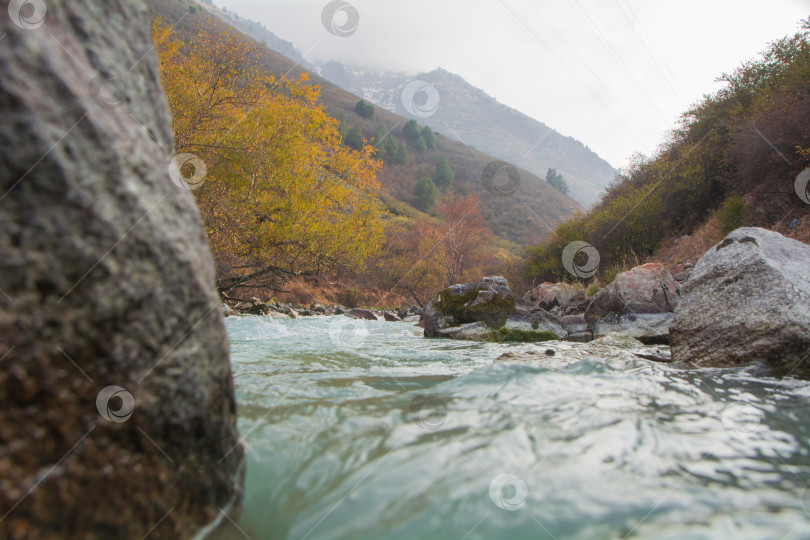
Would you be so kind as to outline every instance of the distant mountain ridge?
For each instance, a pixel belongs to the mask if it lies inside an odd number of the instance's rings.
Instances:
[[[307,84],[317,85],[320,90],[319,102],[333,118],[338,119],[345,133],[359,129],[366,143],[372,143],[379,132],[387,147],[389,135],[403,151],[404,160],[386,158],[378,176],[382,189],[379,197],[393,215],[410,219],[416,216],[415,187],[421,177],[434,175],[440,158],[446,158],[455,176],[450,187],[446,187],[439,195],[474,193],[479,196],[481,212],[494,236],[509,242],[502,245],[519,250],[520,246],[534,245],[553,232],[553,227],[584,208],[574,199],[558,191],[542,178],[524,169],[516,168],[494,156],[458,142],[444,132],[435,134],[435,148],[419,150],[414,141],[408,141],[404,131],[408,118],[377,106],[373,116],[360,115],[356,108],[359,97],[324,78],[301,62],[296,62],[255,41],[257,33],[267,37],[261,27],[209,4],[198,4],[206,9],[192,9],[182,0],[146,0],[155,15],[176,22],[175,30],[189,39],[198,23],[209,26],[211,32],[225,32],[229,27],[237,30],[257,47],[256,61],[270,73],[295,79],[306,75]],[[270,45],[271,41],[263,39],[261,44]],[[510,181],[513,176],[520,178],[517,182]],[[424,126],[422,119],[417,119],[419,125]]]
[[[352,68],[331,60],[316,66],[320,75],[338,86],[390,111],[412,118],[462,143],[521,167],[544,179],[548,168],[554,168],[565,176],[571,189],[570,195],[584,205],[596,203],[616,172],[613,167],[578,140],[563,135],[541,122],[503,104],[457,75],[440,68],[430,72],[413,76]],[[415,115],[403,105],[402,92],[406,85],[416,80],[431,84],[438,92],[438,105],[431,115]]]
[[[285,57],[343,89],[389,111],[413,119],[461,143],[523,168],[544,180],[548,168],[554,168],[565,177],[570,188],[569,195],[583,205],[590,206],[597,202],[614,177],[616,169],[577,139],[563,135],[545,124],[501,103],[459,76],[440,68],[427,73],[411,75],[350,67],[335,61],[311,64],[293,44],[278,37],[261,24],[242,17],[232,11],[215,9],[230,24]],[[402,104],[402,89],[413,80],[424,81],[438,89],[439,101],[435,113],[428,116],[411,114]],[[208,0],[203,2],[209,9],[214,5]]]

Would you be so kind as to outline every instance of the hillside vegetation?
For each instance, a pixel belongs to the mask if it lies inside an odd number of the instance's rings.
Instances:
[[[217,34],[202,25],[189,41],[181,41],[170,28],[157,21],[153,33],[160,62],[161,78],[172,112],[176,151],[183,158],[173,179],[194,190],[218,268],[217,287],[226,294],[239,287],[276,287],[289,276],[313,275],[338,266],[357,270],[379,247],[383,234],[384,207],[377,196],[379,188],[376,175],[380,165],[371,146],[353,150],[342,145],[337,122],[316,105],[317,88],[266,74],[251,55],[251,47],[231,34]]]
[[[452,139],[525,169],[543,179],[549,168],[556,168],[568,179],[571,187],[570,195],[581,204],[590,205],[596,202],[615,173],[614,168],[578,140],[563,135],[545,124],[501,103],[461,77],[440,68],[427,73],[412,75],[382,71],[372,71],[346,66],[334,60],[312,66],[292,44],[280,39],[260,24],[241,17],[232,11],[224,11],[208,6],[211,13],[285,57],[312,71],[316,70],[325,79],[343,89],[389,111],[407,118],[415,118]],[[416,79],[428,83],[438,92],[438,105],[430,115],[416,116],[403,105],[403,88]]]
[[[319,66],[321,75],[350,92],[360,95],[380,106],[407,117],[410,112],[403,106],[401,95],[404,86],[415,79],[429,83],[438,91],[439,103],[434,113],[423,121],[435,130],[445,132],[448,136],[544,177],[549,168],[556,168],[570,181],[572,197],[586,205],[595,203],[615,174],[613,167],[578,140],[563,135],[543,123],[503,104],[457,75],[440,68],[427,73],[408,75],[383,72],[369,72],[344,66],[338,62],[331,61]]]
[[[515,190],[505,194],[488,190],[482,181],[482,174],[486,166],[499,158],[451,139],[443,129],[435,129],[436,148],[423,153],[407,146],[408,160],[404,164],[385,160],[378,177],[383,189],[394,199],[408,205],[415,204],[414,189],[421,176],[432,175],[440,158],[446,157],[455,175],[453,193],[474,193],[480,197],[482,214],[494,235],[521,246],[533,245],[550,234],[556,224],[571,216],[583,207],[575,199],[556,190],[545,181],[546,168],[538,176],[518,166],[519,180]],[[302,74],[306,75],[310,84],[320,88],[319,102],[331,117],[342,119],[348,129],[357,126],[366,142],[374,145],[374,137],[378,130],[393,137],[400,143],[406,139],[402,131],[409,119],[379,107],[371,118],[356,114],[356,104],[363,96],[354,95],[292,61],[248,38],[255,33],[256,27],[210,6],[198,7],[195,13],[186,13],[192,3],[175,0],[149,0],[151,9],[170,23],[182,19],[175,29],[182,34],[199,22],[204,21],[222,33],[234,27],[257,47],[258,60],[267,71],[275,76],[296,79]],[[508,182],[504,174],[496,180],[500,184]],[[425,123],[419,118],[419,130],[424,129]]]
[[[810,205],[801,199],[794,184],[798,175],[810,164],[810,22],[804,21],[800,32],[773,42],[759,58],[746,62],[733,72],[722,76],[726,86],[714,95],[708,95],[682,115],[679,127],[673,130],[652,159],[639,157],[619,175],[595,209],[556,226],[554,235],[528,252],[526,275],[533,280],[559,280],[565,277],[560,255],[564,247],[574,241],[586,241],[597,249],[601,259],[600,272],[614,274],[619,268],[657,257],[665,257],[672,263],[694,258],[728,232],[739,226],[752,225],[776,229],[808,242],[810,238]],[[694,246],[695,251],[677,248],[678,243]]]
[[[178,1],[152,2],[156,22],[154,39],[160,60],[161,77],[172,112],[178,161],[173,179],[194,191],[217,265],[217,287],[230,298],[292,298],[295,302],[325,301],[356,305],[423,304],[445,285],[491,273],[516,273],[520,248],[503,237],[541,238],[552,231],[552,226],[579,206],[543,180],[453,142],[428,128],[379,109],[332,86],[312,83],[307,72],[277,74],[267,62],[281,58],[202,11]]]

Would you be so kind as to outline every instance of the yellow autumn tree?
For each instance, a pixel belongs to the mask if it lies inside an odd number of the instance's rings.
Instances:
[[[342,146],[337,122],[318,105],[319,89],[305,80],[292,81],[265,73],[258,61],[258,53],[236,34],[217,32],[205,26],[197,27],[191,39],[184,42],[158,21],[152,31],[159,55],[161,78],[172,111],[177,153],[195,155],[205,163],[207,174],[194,190],[217,265],[217,287],[224,293],[240,288],[277,288],[291,275],[314,275],[335,267],[358,268],[383,240],[384,207],[377,197],[379,164],[370,145],[355,151]]]

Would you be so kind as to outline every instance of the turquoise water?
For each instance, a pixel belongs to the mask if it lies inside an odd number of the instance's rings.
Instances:
[[[810,538],[810,385],[802,380],[770,378],[758,368],[686,371],[642,360],[624,369],[612,368],[592,357],[559,371],[524,365],[493,363],[493,359],[516,345],[482,344],[424,339],[412,324],[330,317],[275,321],[264,317],[226,318],[239,408],[239,425],[248,458],[244,511],[232,538],[275,539],[485,539],[740,538],[763,539]]]

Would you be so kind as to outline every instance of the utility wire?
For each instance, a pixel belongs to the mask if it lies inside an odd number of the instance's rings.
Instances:
[[[637,117],[634,111],[629,108],[613,91],[604,81],[588,64],[581,56],[565,39],[543,15],[527,0],[525,0],[528,5],[536,14],[556,35],[560,42],[568,48],[577,58],[580,62],[591,74],[626,111],[650,137],[654,138],[657,136],[649,131],[646,124]]]
[[[686,102],[687,100],[686,93],[681,86],[665,59],[656,46],[655,41],[651,39],[644,25],[640,24],[640,20],[629,1],[625,0],[625,4],[635,20],[639,23],[639,26],[653,50],[658,56],[661,62],[675,86],[680,93],[682,99]]]
[[[622,118],[617,115],[611,108],[607,106],[604,102],[556,53],[504,2],[504,0],[499,1],[527,31],[572,75],[591,95],[627,132],[643,147],[646,143],[638,138],[638,137],[627,125]]]
[[[635,35],[650,57],[665,81],[672,91],[677,99],[681,100],[685,103],[687,101],[682,94],[675,87],[670,79],[661,66],[661,64],[652,52],[645,41],[641,36],[633,23],[622,6],[619,4],[618,0],[614,0],[614,3],[620,11]]]
[[[599,39],[603,46],[613,57],[638,90],[646,97],[649,102],[657,111],[663,120],[669,123],[672,119],[667,116],[648,92],[646,88],[636,77],[587,12],[585,8],[581,6],[578,0],[568,0],[569,4],[574,10],[580,18],[591,30],[594,35]]]

